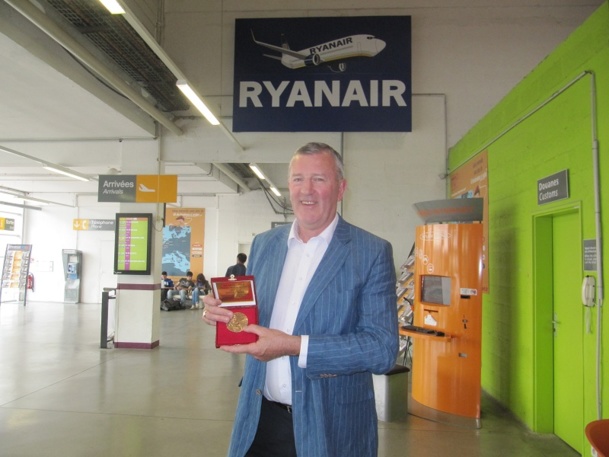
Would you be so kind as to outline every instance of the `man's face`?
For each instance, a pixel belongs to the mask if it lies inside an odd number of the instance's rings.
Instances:
[[[319,234],[331,223],[335,216],[338,202],[342,200],[347,181],[338,179],[334,158],[331,153],[321,153],[295,156],[291,163],[288,184],[292,206],[298,223],[300,237],[305,241]]]

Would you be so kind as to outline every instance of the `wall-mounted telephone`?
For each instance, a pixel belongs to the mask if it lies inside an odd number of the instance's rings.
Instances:
[[[582,283],[582,302],[584,306],[589,307],[594,307],[595,289],[595,278],[592,276],[585,276]]]

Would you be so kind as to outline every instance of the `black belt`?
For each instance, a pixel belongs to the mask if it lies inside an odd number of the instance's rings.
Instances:
[[[286,411],[291,414],[292,414],[292,405],[285,404],[278,402],[270,400],[263,396],[263,400],[264,400]]]

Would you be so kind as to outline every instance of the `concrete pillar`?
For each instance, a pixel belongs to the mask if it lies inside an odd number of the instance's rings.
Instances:
[[[117,283],[115,348],[133,348],[152,349],[160,344],[160,282],[161,272],[163,203],[120,203],[120,213],[152,213],[153,217],[151,271],[151,275],[119,275]],[[151,175],[162,174],[160,163],[160,141],[156,140],[146,141],[128,141],[122,143],[122,175]]]

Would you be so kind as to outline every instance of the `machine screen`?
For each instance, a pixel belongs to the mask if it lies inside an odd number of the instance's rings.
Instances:
[[[423,302],[441,305],[450,305],[451,279],[450,277],[424,275],[422,277],[421,292],[421,301]]]

